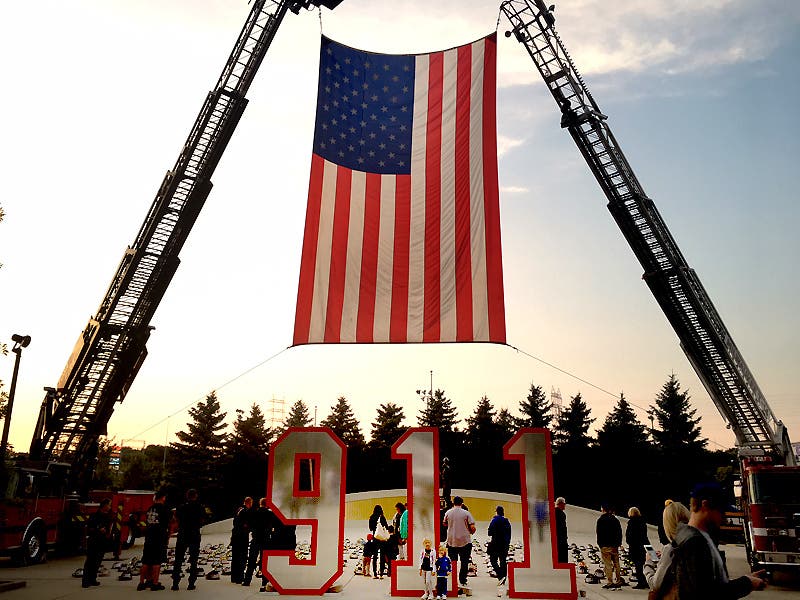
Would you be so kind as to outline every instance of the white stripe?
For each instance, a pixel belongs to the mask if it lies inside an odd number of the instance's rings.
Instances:
[[[394,244],[394,232],[396,193],[396,175],[381,175],[379,232],[377,264],[376,297],[374,316],[373,337],[374,342],[389,342],[391,309]]]
[[[472,260],[473,339],[477,341],[488,341],[489,337],[487,276],[486,267],[485,208],[483,169],[483,101],[484,55],[486,40],[481,40],[472,44],[472,78],[470,116],[470,175],[471,217],[470,229]]]
[[[408,342],[421,342],[423,337],[425,276],[424,271],[425,245],[425,185],[427,118],[429,66],[429,55],[418,55],[415,62],[414,111],[412,129],[410,220],[409,259],[409,289],[407,330]]]
[[[326,160],[324,164],[320,205],[320,216],[316,258],[314,288],[309,333],[309,342],[322,342],[324,338],[326,314],[328,296],[333,225],[337,172],[337,166]]]
[[[452,49],[443,53],[443,87],[442,110],[441,151],[440,246],[440,341],[456,341],[456,272],[455,247],[456,207],[455,154],[457,81],[458,71],[458,49]]]
[[[356,329],[359,304],[360,280],[362,261],[365,200],[366,172],[352,170],[346,268],[340,334],[340,342],[356,342]]]

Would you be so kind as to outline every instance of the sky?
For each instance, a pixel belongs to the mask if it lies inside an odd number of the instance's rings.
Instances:
[[[212,179],[215,185],[181,253],[181,264],[154,318],[147,359],[128,395],[109,421],[109,437],[127,445],[175,441],[175,431],[186,430],[187,409],[215,389],[229,421],[256,402],[272,421],[301,398],[321,422],[340,395],[348,399],[368,439],[378,404],[393,402],[404,408],[407,425],[414,425],[423,403],[417,390],[442,388],[465,420],[483,395],[515,414],[531,383],[560,392],[565,404],[580,391],[599,427],[623,392],[641,419],[672,372],[688,392],[711,449],[732,447],[734,439],[678,345],[678,339],[641,278],[642,270],[609,213],[603,194],[560,121],[560,113],[522,45],[502,34],[510,25],[499,19],[498,76],[498,151],[508,347],[490,344],[291,346],[313,133],[320,31],[345,44],[377,52],[421,52],[460,45],[496,30],[499,15],[497,2],[345,0],[337,9],[286,16],[248,94],[249,105]],[[54,386],[82,329],[97,309],[127,245],[132,244],[167,169],[172,167],[207,92],[214,86],[249,10],[245,0],[45,0],[9,4],[0,25],[0,45],[5,83],[0,110],[5,115],[0,152],[0,203],[7,215],[0,228],[0,340],[11,346],[12,333],[32,336],[22,355],[9,441],[20,451],[28,448],[45,386]],[[796,105],[800,84],[800,4],[791,0],[618,0],[563,0],[556,5],[556,27],[648,196],[652,198],[690,266],[696,271],[774,411],[800,441],[800,423],[795,376],[800,359],[798,302],[800,117]],[[15,357],[0,355],[0,378],[9,388]]]

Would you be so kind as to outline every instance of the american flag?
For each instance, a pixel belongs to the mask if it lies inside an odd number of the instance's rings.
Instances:
[[[414,55],[387,55],[361,51],[322,37],[316,121],[293,344],[365,342],[431,342],[484,341],[506,343],[496,153],[496,38],[494,34],[475,42],[445,51]]]

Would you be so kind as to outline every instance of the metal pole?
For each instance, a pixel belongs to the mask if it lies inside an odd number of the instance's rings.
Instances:
[[[6,456],[7,443],[9,432],[17,379],[19,368],[21,353],[21,346],[16,344],[12,350],[16,355],[15,364],[11,382],[3,428],[2,441],[0,444],[0,460],[4,460]]]

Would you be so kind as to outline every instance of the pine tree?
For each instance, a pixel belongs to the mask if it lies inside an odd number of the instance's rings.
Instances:
[[[243,497],[248,495],[255,496],[264,494],[266,487],[269,445],[274,433],[266,426],[265,416],[257,403],[253,403],[247,417],[241,409],[237,409],[233,432],[229,438],[226,451],[227,461],[225,488],[226,505],[231,506]],[[246,473],[248,477],[241,477]]]
[[[656,444],[666,456],[671,456],[701,453],[705,448],[708,440],[701,437],[700,422],[700,417],[695,418],[696,410],[691,408],[688,391],[681,392],[680,384],[673,372],[664,384],[649,412],[658,423],[659,427],[652,432]]]
[[[554,446],[558,452],[567,452],[573,455],[578,455],[591,447],[593,441],[588,432],[590,425],[595,419],[590,418],[590,410],[582,398],[580,393],[572,397],[568,407],[562,411],[557,423],[553,438]]]
[[[395,441],[406,431],[407,427],[402,426],[402,423],[405,418],[402,407],[391,403],[380,405],[377,411],[376,420],[372,423],[370,447],[374,447],[391,448]]]
[[[321,422],[321,425],[329,427],[344,443],[349,448],[360,448],[366,445],[364,437],[360,429],[360,425],[347,401],[345,397],[339,397],[336,404],[332,407],[330,415]]]
[[[310,427],[313,421],[309,414],[309,410],[305,403],[300,399],[295,402],[291,407],[289,413],[284,421],[283,426],[284,431],[290,427]]]
[[[518,426],[517,421],[507,408],[503,408],[497,413],[496,423],[501,440],[503,444],[510,439],[516,432]]]
[[[211,506],[218,505],[222,486],[224,467],[223,455],[227,437],[224,431],[226,427],[224,421],[227,413],[220,412],[221,408],[215,392],[211,392],[207,398],[188,410],[192,421],[187,424],[187,430],[175,433],[179,441],[171,443],[168,455],[171,479],[181,489],[196,488]]]
[[[456,424],[458,423],[457,412],[450,399],[445,396],[443,390],[437,389],[432,397],[428,398],[424,407],[419,411],[418,420],[419,427],[435,427],[439,429],[440,433],[447,432],[452,432],[456,430]]]
[[[498,446],[499,437],[497,427],[495,421],[496,413],[490,401],[487,396],[483,396],[479,401],[472,415],[466,419],[466,427],[465,432],[468,445],[475,449],[479,449],[494,448]]]
[[[601,429],[597,432],[597,442],[600,450],[611,456],[634,455],[649,448],[647,429],[638,419],[629,402],[625,399],[624,394],[620,394],[620,398],[611,413],[608,414]]]
[[[540,386],[536,386],[531,382],[529,393],[525,400],[521,401],[519,408],[522,415],[517,421],[518,427],[548,428],[553,420],[552,409],[552,403],[547,402],[546,395]]]

